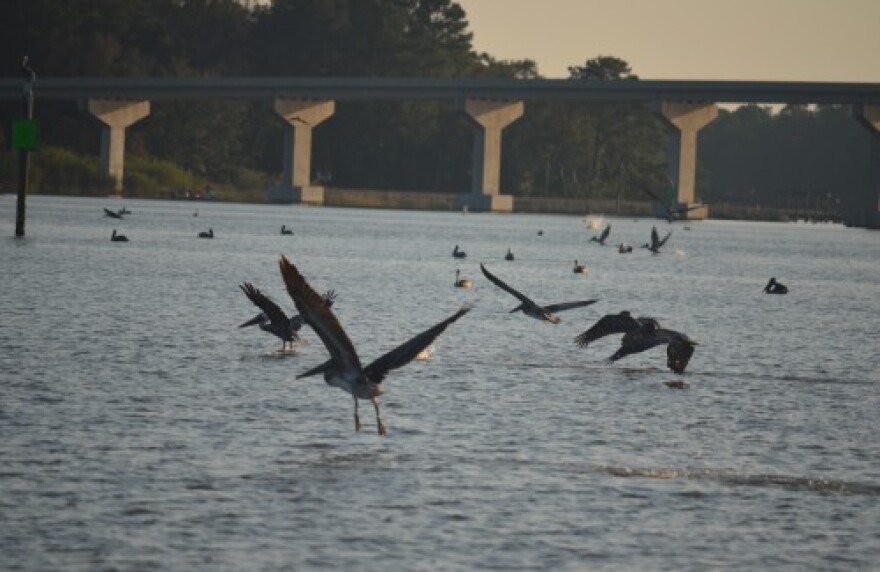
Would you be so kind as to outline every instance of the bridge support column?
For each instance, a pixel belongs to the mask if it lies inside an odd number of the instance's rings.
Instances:
[[[859,215],[864,207],[864,221],[847,221],[848,225],[850,222],[876,229],[880,228],[880,104],[861,104],[853,107],[853,113],[857,120],[871,132],[869,170],[864,203],[856,205],[856,219],[861,218]]]
[[[302,100],[278,98],[273,101],[273,110],[286,121],[284,136],[283,174],[280,187],[269,188],[269,197],[271,202],[286,202],[323,205],[324,197],[324,186],[311,186],[312,129],[334,114],[336,102],[328,100]]]
[[[695,199],[697,132],[717,117],[718,111],[717,104],[704,102],[692,103],[664,101],[660,103],[658,111],[671,131],[667,155],[668,175],[677,190],[678,196],[677,200],[678,206],[692,206],[696,204]],[[708,215],[708,206],[685,212],[685,217],[689,219],[705,219]]]
[[[88,111],[106,125],[102,129],[100,167],[103,172],[113,177],[115,194],[121,196],[123,188],[125,136],[125,131],[127,127],[149,115],[150,111],[150,101],[142,101],[98,99],[88,99],[86,106]]]
[[[459,195],[460,206],[478,211],[511,212],[513,208],[513,196],[500,194],[500,180],[502,133],[503,128],[522,116],[524,108],[523,101],[505,101],[466,99],[463,108],[475,125],[471,193]]]

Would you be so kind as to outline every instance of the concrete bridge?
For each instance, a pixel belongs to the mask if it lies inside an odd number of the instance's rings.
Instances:
[[[312,186],[310,169],[312,130],[334,113],[336,101],[369,100],[454,100],[472,121],[475,128],[471,192],[461,194],[459,202],[473,210],[511,211],[513,196],[501,194],[500,184],[502,130],[524,113],[524,101],[609,101],[643,103],[655,111],[669,128],[668,173],[678,191],[679,205],[695,205],[694,193],[698,131],[716,117],[718,103],[818,103],[851,105],[854,117],[871,132],[872,160],[864,221],[854,222],[861,226],[880,226],[880,84],[870,83],[627,80],[607,81],[543,79],[523,80],[315,77],[309,78],[39,78],[35,87],[39,98],[77,100],[81,106],[105,124],[102,137],[101,166],[115,179],[119,192],[122,184],[125,128],[149,115],[150,101],[196,99],[256,100],[265,102],[286,124],[282,187],[270,191],[292,202],[323,203],[323,187]],[[21,80],[4,79],[0,81],[0,99],[21,98]],[[704,218],[708,213],[706,206],[689,212],[690,218]]]

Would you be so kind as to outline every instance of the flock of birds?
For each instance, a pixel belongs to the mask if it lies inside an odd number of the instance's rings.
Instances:
[[[124,206],[120,209],[114,211],[105,207],[103,209],[105,216],[115,219],[121,220],[125,216],[133,213]],[[129,238],[125,235],[121,234],[114,228],[111,234],[110,242],[129,242]],[[198,238],[207,239],[212,239],[215,237],[213,228],[210,228],[206,231],[200,231],[197,235]],[[293,229],[288,228],[282,223],[280,235],[294,235]],[[198,210],[193,214],[194,218],[198,216]]]
[[[385,436],[386,430],[380,414],[378,399],[385,391],[384,381],[389,372],[431,352],[434,340],[452,324],[467,314],[473,306],[465,304],[452,314],[364,366],[351,340],[332,310],[337,295],[333,289],[321,294],[315,291],[292,262],[282,254],[279,263],[281,276],[299,314],[288,317],[279,305],[248,281],[239,286],[242,292],[261,312],[238,327],[256,326],[282,340],[282,353],[301,340],[300,330],[307,325],[317,334],[329,354],[326,361],[298,375],[298,379],[322,374],[327,384],[341,389],[353,397],[355,430],[359,431],[361,426],[358,408],[359,400],[368,400],[374,405],[378,433]],[[662,327],[656,319],[644,316],[634,317],[627,311],[602,317],[588,329],[574,338],[575,346],[583,348],[606,336],[621,334],[620,346],[605,362],[611,364],[627,356],[661,346],[666,346],[667,365],[676,375],[684,372],[698,344],[684,333]],[[479,268],[487,280],[516,299],[519,304],[510,310],[549,324],[560,324],[558,313],[595,304],[597,300],[581,300],[541,305],[500,278],[481,263]],[[641,246],[657,255],[671,236],[671,230],[661,240],[657,229],[653,226],[650,241]],[[787,288],[772,277],[763,290],[771,294],[786,294]],[[460,269],[456,269],[454,287],[467,289],[475,286],[473,281],[461,275]],[[590,241],[605,246],[612,227],[608,224],[599,235],[591,237]],[[104,210],[107,217],[118,218],[131,213],[123,208],[118,211]],[[468,255],[456,244],[451,255],[458,260]],[[575,259],[574,273],[585,273],[590,270]],[[199,238],[214,238],[213,228],[199,234]],[[128,241],[114,229],[111,241]],[[633,251],[631,246],[621,244],[618,248],[621,253]],[[509,247],[504,260],[514,261],[514,253]],[[282,224],[281,235],[292,235],[293,231]],[[667,385],[682,388],[681,381]]]
[[[288,317],[278,304],[266,296],[253,284],[246,282],[239,287],[261,313],[238,327],[256,326],[282,340],[282,352],[301,339],[300,330],[307,325],[317,334],[329,355],[327,360],[298,375],[297,379],[323,374],[325,382],[346,392],[353,397],[355,430],[360,431],[359,400],[368,400],[373,404],[379,435],[386,435],[386,428],[381,417],[378,399],[385,391],[384,381],[389,372],[405,365],[431,350],[433,341],[452,324],[467,314],[473,306],[465,304],[452,314],[364,366],[351,340],[333,311],[336,292],[332,289],[320,295],[308,282],[294,263],[282,254],[279,264],[281,276],[298,313]],[[589,328],[574,338],[575,346],[583,348],[604,337],[623,333],[620,346],[605,362],[611,364],[627,356],[659,346],[666,346],[668,368],[678,375],[684,372],[698,344],[684,333],[662,327],[655,318],[635,317],[624,311],[604,316]],[[597,300],[589,299],[541,305],[500,278],[481,263],[479,268],[487,280],[516,299],[518,304],[510,310],[549,324],[561,323],[558,313],[595,304]],[[672,233],[660,240],[654,227],[651,242],[642,245],[656,254]],[[456,269],[455,288],[472,288],[473,281],[462,276],[460,269]],[[590,241],[604,245],[610,233],[610,225]],[[458,260],[468,255],[456,244],[451,255]],[[509,249],[504,259],[514,260],[513,252]]]

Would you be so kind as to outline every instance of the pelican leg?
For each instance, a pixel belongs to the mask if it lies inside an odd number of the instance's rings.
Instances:
[[[379,435],[386,435],[386,429],[380,417],[379,408],[378,403],[375,397],[372,397],[371,400],[374,406],[376,413],[378,432]]]
[[[359,432],[361,428],[361,424],[359,420],[358,409],[358,400],[355,396],[354,399],[354,412],[355,428],[356,432]]]

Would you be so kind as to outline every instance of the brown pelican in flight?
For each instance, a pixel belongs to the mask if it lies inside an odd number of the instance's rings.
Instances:
[[[283,343],[281,351],[285,350],[288,344],[292,347],[293,343],[300,340],[299,331],[305,323],[303,317],[298,314],[288,318],[281,308],[258,289],[251,284],[246,282],[240,288],[255,306],[260,308],[262,312],[250,320],[240,325],[240,328],[258,325],[260,329],[272,334],[281,339]],[[332,306],[336,296],[335,291],[329,290],[323,296],[323,301],[328,307]]]
[[[656,204],[660,206],[664,214],[664,218],[670,223],[676,220],[683,220],[687,212],[703,207],[703,204],[687,205],[679,205],[673,201],[663,199],[658,194],[647,188],[642,187],[642,190],[653,199]],[[672,181],[667,177],[669,181],[671,190],[676,188]]]
[[[116,229],[113,229],[111,237],[111,241],[116,242],[128,242],[129,240],[126,236],[121,234],[117,234],[117,233]]]
[[[681,374],[686,367],[697,343],[682,333],[662,328],[655,319],[646,317],[633,318],[627,310],[617,314],[610,314],[603,317],[587,330],[575,337],[575,344],[579,347],[586,347],[592,342],[608,335],[624,333],[620,348],[608,358],[607,363],[612,363],[628,355],[645,351],[659,345],[667,345],[667,365],[674,373]]]
[[[663,239],[659,239],[659,235],[655,225],[652,229],[651,238],[651,242],[646,244],[642,245],[642,248],[646,248],[655,254],[659,254],[659,249],[665,244],[672,233],[670,230]]]
[[[605,246],[605,243],[610,233],[611,224],[608,224],[599,236],[594,236],[589,240],[592,242],[597,242],[600,246]]]
[[[776,281],[775,277],[771,277],[769,281],[763,290],[765,293],[772,294],[787,294],[788,288],[784,285]]]
[[[424,350],[451,324],[470,311],[470,306],[464,306],[449,317],[408,340],[364,367],[351,341],[330,308],[312,288],[294,265],[282,256],[279,264],[287,289],[304,320],[318,335],[330,354],[329,360],[297,376],[298,379],[322,373],[327,384],[342,389],[354,397],[354,410],[355,430],[359,431],[361,427],[358,414],[358,399],[368,399],[373,403],[376,413],[378,432],[382,436],[387,432],[380,416],[377,398],[384,393],[383,383],[388,372],[405,365],[414,359]]]
[[[526,315],[537,319],[555,324],[559,323],[561,319],[553,313],[594,304],[596,300],[579,301],[540,306],[526,296],[511,287],[487,270],[482,263],[480,267],[484,275],[492,282],[496,285],[521,301],[520,305],[511,310],[510,313],[521,311]]]

